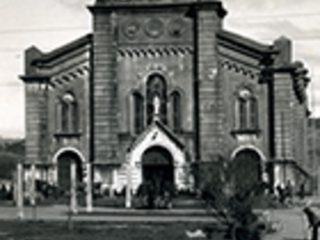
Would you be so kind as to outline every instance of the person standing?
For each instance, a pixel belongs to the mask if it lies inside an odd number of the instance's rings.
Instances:
[[[306,206],[303,210],[304,214],[305,213],[308,223],[308,228],[311,229],[311,240],[318,240],[318,229],[320,225],[319,217],[316,214],[311,208],[310,206]]]
[[[300,200],[303,200],[305,196],[305,184],[306,183],[302,182],[299,187],[299,192],[298,193]]]

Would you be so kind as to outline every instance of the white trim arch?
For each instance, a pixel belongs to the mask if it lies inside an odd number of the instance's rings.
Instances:
[[[264,164],[266,162],[266,158],[262,151],[260,149],[253,145],[243,145],[241,146],[240,146],[233,151],[231,155],[231,161],[235,158],[238,153],[245,150],[251,150],[256,152],[260,157],[260,158]]]
[[[262,172],[262,176],[261,176],[263,181],[265,182],[269,182],[269,177],[266,168],[267,160],[265,156],[261,150],[255,146],[250,144],[248,145],[244,145],[240,146],[233,151],[231,155],[231,161],[233,161],[238,153],[242,151],[249,150],[256,152],[259,156],[261,160],[260,163],[261,168]]]
[[[132,184],[133,189],[136,190],[138,186],[142,183],[142,158],[145,152],[149,149],[153,147],[161,147],[167,150],[171,154],[173,162],[174,170],[174,182],[178,189],[186,188],[185,183],[181,180],[185,170],[189,165],[186,159],[186,155],[184,150],[178,147],[174,141],[168,137],[166,133],[162,131],[159,127],[154,124],[150,127],[148,131],[141,135],[140,141],[133,147],[128,155],[128,162],[131,167],[131,173],[133,177]]]
[[[65,152],[72,152],[78,155],[82,162],[82,163],[86,163],[85,158],[81,152],[76,148],[72,147],[65,147],[60,149],[54,154],[54,155],[52,159],[52,162],[53,164],[57,164],[57,160],[59,156],[60,155],[64,153]]]

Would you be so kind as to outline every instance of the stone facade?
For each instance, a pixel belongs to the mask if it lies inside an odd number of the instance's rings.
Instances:
[[[265,45],[224,30],[222,24],[226,12],[220,2],[208,0],[199,2],[194,0],[122,1],[97,0],[89,9],[93,17],[93,33],[49,53],[43,53],[34,46],[26,51],[26,72],[22,78],[25,83],[26,95],[26,163],[48,164],[48,179],[58,184],[63,170],[58,164],[71,158],[79,163],[78,175],[85,179],[86,174],[85,163],[90,162],[94,164],[94,180],[110,188],[120,190],[129,182],[135,191],[147,176],[146,169],[151,169],[149,159],[155,166],[168,164],[173,166],[173,183],[180,189],[193,189],[195,183],[201,183],[201,176],[192,174],[192,170],[203,163],[214,162],[218,157],[230,162],[248,159],[258,161],[257,178],[274,186],[281,184],[285,185],[288,180],[295,186],[308,179],[306,128],[307,112],[305,90],[307,82],[306,71],[300,62],[292,63],[290,41],[281,37],[271,45]]]
[[[308,142],[307,140],[308,148],[308,160],[306,164],[314,180],[313,183],[313,191],[317,193],[318,196],[320,194],[319,181],[320,180],[318,172],[319,172],[319,158],[320,150],[319,152],[320,132],[320,119],[318,118],[311,118],[309,119],[308,120],[308,125],[307,129],[308,133]]]

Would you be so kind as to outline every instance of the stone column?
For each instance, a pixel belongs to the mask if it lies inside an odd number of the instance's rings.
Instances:
[[[126,155],[126,160],[127,176],[127,183],[126,188],[125,203],[125,207],[127,208],[131,208],[131,170],[130,159],[130,155],[128,152]]]
[[[36,178],[36,169],[35,164],[31,164],[30,171],[30,201],[31,206],[35,206],[36,202],[36,188],[35,184]]]
[[[173,169],[174,173],[174,177],[173,181],[174,185],[178,187],[179,188],[181,184],[179,176],[181,174],[181,170],[182,170],[181,166],[179,166],[179,164],[174,162],[173,164],[174,170]]]
[[[70,187],[70,209],[73,214],[77,213],[77,203],[76,180],[76,164],[74,162],[71,164],[70,173],[70,178],[71,182]]]
[[[32,208],[33,219],[36,220],[37,216],[36,207],[36,166],[35,164],[31,164],[30,169],[30,204]]]
[[[53,171],[52,169],[53,173],[53,179],[54,185],[55,183],[58,187],[58,164],[57,163],[53,165]]]
[[[18,211],[18,217],[19,219],[23,219],[24,218],[23,203],[23,168],[22,170],[23,166],[21,163],[18,163],[17,166],[17,181],[16,194],[17,198],[16,200]]]
[[[114,168],[112,170],[112,183],[110,189],[110,197],[114,197],[115,193],[115,188],[117,184],[117,170],[118,169]]]
[[[86,191],[87,193],[86,197],[87,209],[86,207],[87,212],[92,212],[93,208],[92,203],[92,165],[91,163],[87,163],[87,187]]]

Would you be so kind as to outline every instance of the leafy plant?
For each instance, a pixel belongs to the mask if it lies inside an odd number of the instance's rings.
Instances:
[[[201,189],[201,197],[206,202],[207,206],[214,209],[215,216],[224,227],[226,230],[226,237],[233,240],[257,240],[261,239],[262,233],[265,227],[263,223],[260,222],[257,214],[253,210],[253,202],[256,195],[262,193],[261,189],[263,185],[262,182],[239,188],[233,178],[234,172],[228,161],[220,156],[215,156],[214,161],[202,165],[199,170],[204,180],[200,185]]]

